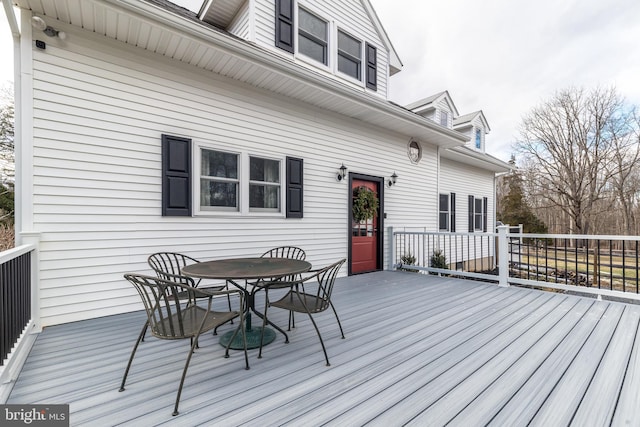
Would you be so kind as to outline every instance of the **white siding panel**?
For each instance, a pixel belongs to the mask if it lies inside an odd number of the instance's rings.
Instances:
[[[468,232],[468,196],[471,195],[477,198],[488,197],[488,221],[487,232],[494,232],[494,220],[495,216],[494,207],[495,206],[493,190],[494,186],[494,175],[492,172],[455,162],[448,159],[441,159],[441,168],[440,193],[456,193],[456,232]]]
[[[302,246],[315,266],[323,266],[348,255],[348,185],[335,179],[338,167],[344,162],[350,172],[388,178],[395,170],[399,184],[385,188],[385,225],[436,228],[436,206],[433,194],[436,183],[436,150],[423,141],[423,159],[419,165],[410,164],[407,154],[408,136],[397,135],[269,93],[123,44],[107,41],[102,48],[91,39],[73,33],[62,48],[53,44],[44,51],[34,51],[34,157],[33,162],[34,230],[41,233],[41,261],[42,323],[48,325],[139,309],[135,292],[121,276],[128,271],[148,271],[146,260],[149,254],[163,250],[182,252],[201,259],[257,255],[274,246],[286,244]],[[304,219],[295,220],[264,216],[201,216],[190,218],[161,216],[161,137],[163,133],[190,137],[195,144],[211,144],[216,147],[281,158],[291,156],[304,158]]]
[[[251,39],[250,24],[249,1],[246,1],[234,18],[227,29],[231,33],[239,37],[249,40]]]

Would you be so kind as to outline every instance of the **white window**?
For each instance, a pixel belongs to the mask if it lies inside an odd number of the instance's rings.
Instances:
[[[200,167],[198,185],[199,199],[199,212],[204,214],[211,213],[227,213],[236,212],[242,215],[262,213],[273,214],[281,214],[283,203],[283,159],[267,158],[249,154],[229,152],[207,147],[200,147],[198,163]]]
[[[280,168],[280,162],[276,160],[266,159],[252,156],[250,159],[250,173],[249,192],[250,210],[259,211],[280,212],[281,189]]]
[[[362,43],[346,33],[338,29],[338,45],[337,52],[338,56],[337,65],[339,71],[357,80],[361,80],[362,66]]]
[[[328,65],[328,22],[311,13],[303,8],[299,8],[298,11],[299,20],[298,25],[298,52],[324,65]]]
[[[446,111],[441,111],[440,114],[440,125],[446,127],[448,127],[448,112]]]
[[[239,154],[207,149],[202,149],[201,153],[200,172],[200,206],[202,210],[218,210],[235,211],[239,210]]]
[[[475,204],[474,209],[474,226],[475,230],[483,231],[483,199],[481,198],[475,198],[474,201]]]
[[[449,215],[450,217],[449,208],[449,194],[439,194],[439,231],[449,231]]]

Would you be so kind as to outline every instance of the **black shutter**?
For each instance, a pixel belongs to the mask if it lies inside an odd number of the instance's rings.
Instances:
[[[303,159],[287,157],[286,162],[286,218],[303,218]]]
[[[373,90],[377,90],[377,49],[373,46],[366,42],[366,87]]]
[[[469,214],[468,224],[469,232],[474,232],[474,198],[471,194],[468,197],[468,216]]]
[[[451,192],[450,197],[450,231],[455,233],[456,229],[456,194]]]
[[[294,15],[293,0],[275,0],[275,46],[288,52],[294,53]]]
[[[483,201],[483,232],[487,232],[488,224],[488,211],[487,213],[488,207],[488,198],[484,196]]]
[[[162,135],[162,216],[191,216],[191,139],[167,135]]]

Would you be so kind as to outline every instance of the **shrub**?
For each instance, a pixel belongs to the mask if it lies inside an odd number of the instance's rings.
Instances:
[[[437,250],[434,250],[432,255],[430,259],[430,267],[435,268],[444,269],[448,269],[448,265],[447,262],[446,257],[440,249],[435,249]],[[435,274],[437,273],[432,273]]]

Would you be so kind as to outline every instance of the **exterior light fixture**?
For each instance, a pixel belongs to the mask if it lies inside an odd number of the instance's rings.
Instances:
[[[346,177],[347,167],[344,166],[344,164],[342,164],[337,173],[337,175],[336,177],[339,182],[343,180]]]
[[[390,187],[396,184],[398,176],[395,171],[394,171],[390,178],[390,179],[388,182],[388,186]]]
[[[66,39],[66,33],[56,30],[52,27],[48,26],[45,21],[41,18],[37,16],[33,16],[31,19],[31,24],[33,28],[44,32],[44,34],[50,37],[56,37],[56,36],[62,40]]]

